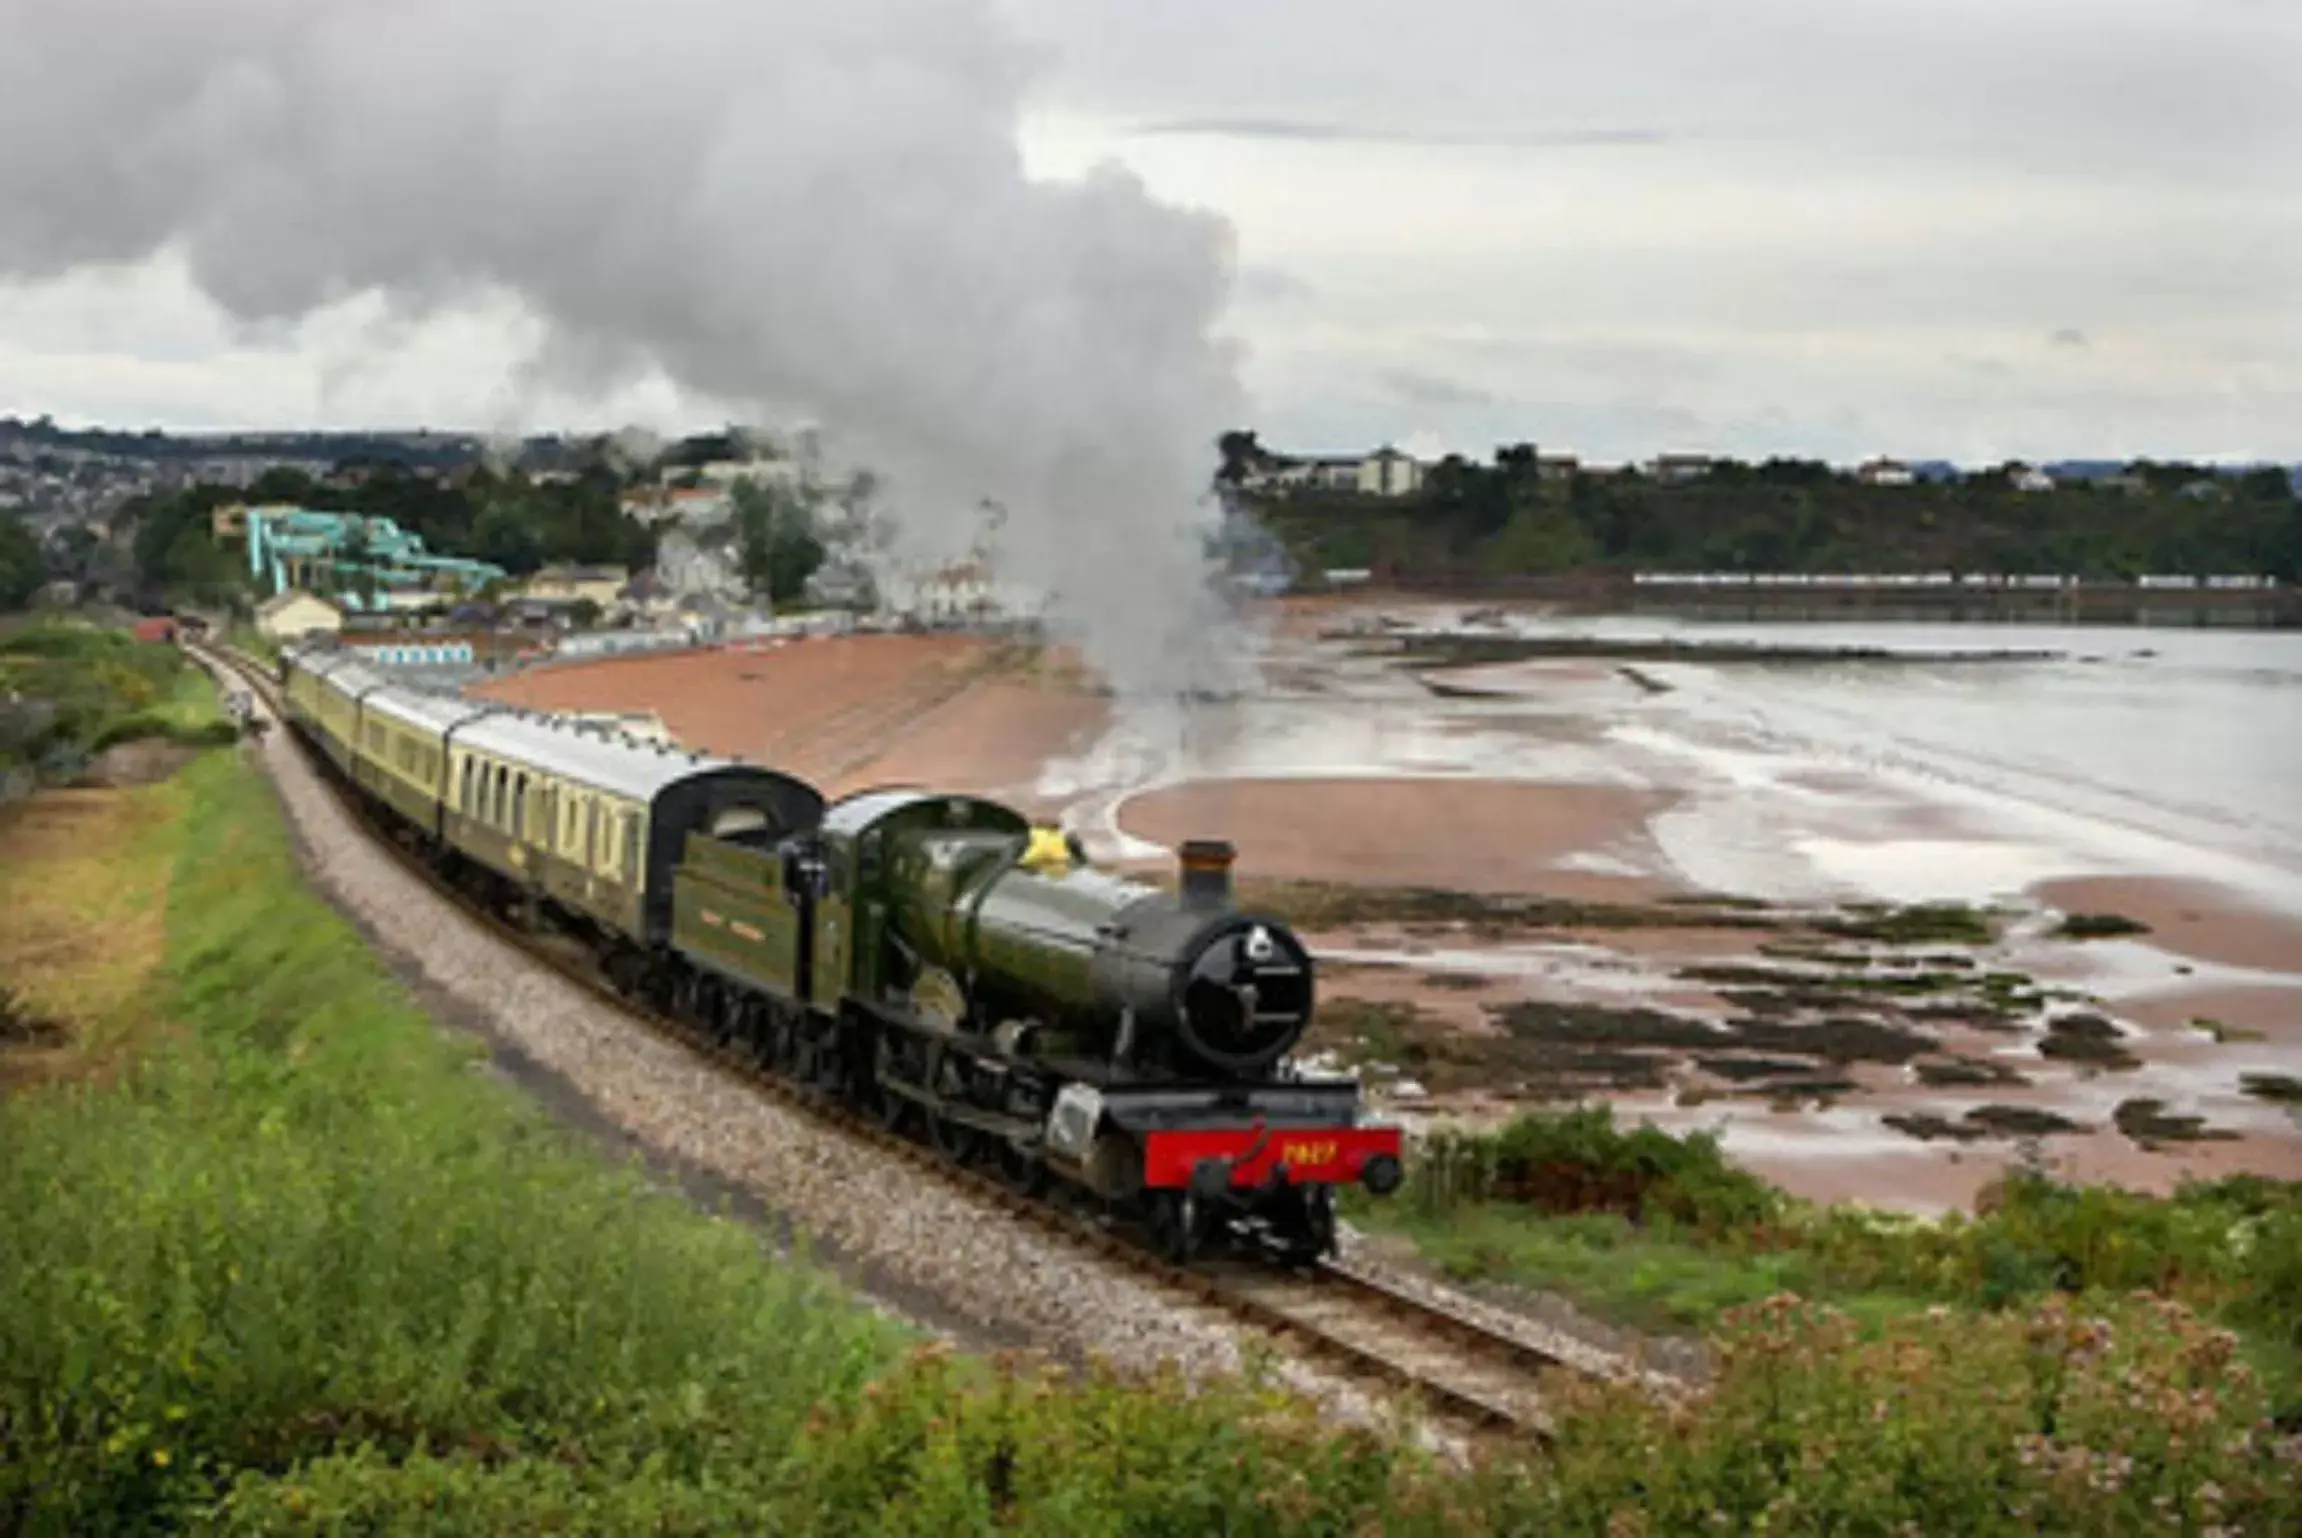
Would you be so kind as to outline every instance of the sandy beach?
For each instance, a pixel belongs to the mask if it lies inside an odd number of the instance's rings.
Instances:
[[[1649,895],[1663,884],[1626,871],[1654,858],[1647,823],[1670,802],[1663,796],[1598,785],[1542,785],[1496,780],[1340,778],[1325,779],[1203,780],[1147,792],[1126,800],[1119,810],[1119,824],[1128,835],[1172,848],[1193,835],[1218,834],[1234,841],[1242,869],[1267,878],[1433,887],[1472,892],[1542,892],[1563,897],[1620,898]],[[1577,861],[1618,865],[1614,871],[1576,868]]]
[[[863,636],[559,667],[496,682],[487,693],[548,708],[654,708],[682,741],[795,770],[837,793],[875,783],[926,783],[999,795],[1141,860],[1192,836],[1226,836],[1240,848],[1240,878],[1287,900],[1290,882],[1366,894],[1303,927],[1324,959],[1317,1047],[1409,1125],[1500,1120],[1530,1105],[1597,1096],[1673,1130],[1716,1130],[1732,1156],[1801,1195],[1923,1210],[1962,1205],[2015,1159],[2150,1190],[2237,1170],[2302,1178],[2302,1133],[2282,1085],[2302,1088],[2302,900],[2302,864],[2245,826],[2243,785],[2230,826],[2189,828],[2080,757],[2058,769],[2055,711],[2099,688],[2098,675],[1924,667],[1612,665],[1603,656],[1416,670],[1383,661],[1367,642],[1460,610],[1343,599],[1288,601],[1269,612],[1264,696],[1195,707],[1184,749],[1130,742],[1111,705],[1068,674],[963,636]],[[1875,928],[1876,906],[1937,900],[1986,905],[1988,933],[1911,941]],[[2051,932],[2068,913],[2118,914],[2148,926],[2140,936],[2074,941]],[[1455,895],[1456,908],[1390,910],[1410,888]],[[2002,747],[2005,723],[2038,728],[2032,763]],[[2133,685],[2149,710],[2166,708],[2146,676]]]

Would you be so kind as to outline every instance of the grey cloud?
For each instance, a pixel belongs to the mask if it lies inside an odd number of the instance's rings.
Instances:
[[[2054,330],[2049,337],[2050,344],[2058,348],[2083,350],[2091,347],[2091,339],[2085,331],[2078,328],[2065,327]]]
[[[2302,6],[2169,0],[2028,0],[1992,5],[1921,0],[1645,0],[1634,6],[1615,0],[1425,0],[1404,25],[1395,0],[1165,0],[1157,6],[1087,6],[1074,0],[1003,0],[1063,61],[1042,87],[1049,100],[1116,118],[1329,142],[1382,129],[1417,142],[1505,142],[1587,124],[1700,124],[1705,134],[1865,156],[1912,153],[1992,165],[2017,152],[2032,166],[2077,165],[2128,182],[2169,176],[2285,176],[2298,142],[2290,62],[2302,46]]]
[[[1685,136],[1654,128],[1606,128],[1564,131],[1451,131],[1251,117],[1212,117],[1175,119],[1136,125],[1131,131],[1137,137],[1204,137],[1334,144],[1387,145],[1457,148],[1572,148],[1650,146],[1668,143]]]
[[[1491,393],[1477,386],[1445,377],[1407,368],[1388,368],[1377,371],[1376,380],[1389,394],[1406,403],[1424,406],[1455,406],[1491,404],[1494,398]]]
[[[1205,669],[1201,532],[1217,514],[1203,499],[1212,438],[1241,417],[1232,359],[1213,338],[1231,285],[1231,234],[1223,220],[1161,205],[1124,172],[1056,184],[1026,178],[1014,136],[1034,59],[984,4],[930,0],[658,0],[650,6],[595,0],[9,0],[0,93],[0,277],[33,278],[179,248],[199,287],[242,322],[300,318],[353,295],[380,294],[393,313],[422,315],[510,294],[541,324],[534,377],[595,389],[655,366],[696,396],[751,410],[795,405],[817,415],[892,477],[898,512],[914,545],[949,548],[971,532],[980,497],[1009,508],[1004,544],[1021,578],[1056,590],[1073,633],[1122,691],[1170,692]]]

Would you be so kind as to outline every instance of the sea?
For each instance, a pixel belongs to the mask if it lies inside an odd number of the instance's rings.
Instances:
[[[1637,846],[1588,856],[1593,868],[1667,876],[1706,889],[1781,900],[1995,900],[2063,875],[2146,874],[2212,880],[2281,910],[2302,911],[2302,632],[1975,624],[1727,624],[1648,617],[1512,618],[1503,621],[1516,635],[1717,645],[1719,655],[1619,667],[1602,658],[1530,661],[1448,671],[1443,695],[1359,642],[1297,638],[1267,642],[1264,693],[1154,717],[1125,716],[1093,751],[1051,769],[1047,788],[1082,792],[1105,815],[1135,790],[1190,779],[1286,776],[1474,777],[1624,785],[1671,798]],[[1895,660],[1747,661],[1722,649],[1750,645],[1890,652]],[[1459,614],[1415,613],[1417,628],[1454,629]],[[2023,661],[1987,657],[2004,651],[2048,654]]]

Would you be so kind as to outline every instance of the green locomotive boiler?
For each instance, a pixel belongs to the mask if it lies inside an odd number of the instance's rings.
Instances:
[[[1334,1187],[1357,1182],[1382,1195],[1400,1181],[1400,1132],[1364,1122],[1355,1081],[1301,1077],[1283,1063],[1309,1024],[1315,995],[1312,957],[1285,924],[1241,911],[1232,900],[1228,844],[1187,844],[1179,889],[1169,892],[1081,867],[1049,871],[1025,863],[1033,831],[1012,809],[972,796],[895,789],[861,794],[829,806],[818,829],[768,849],[745,849],[696,833],[675,876],[673,949],[696,969],[682,1004],[825,1090],[866,1103],[893,1125],[918,1124],[949,1158],[989,1163],[1026,1190],[1061,1181],[1149,1224],[1163,1250],[1186,1258],[1215,1236],[1259,1242],[1300,1260],[1332,1248]]]

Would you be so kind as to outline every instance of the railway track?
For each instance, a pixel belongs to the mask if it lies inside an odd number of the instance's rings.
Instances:
[[[377,824],[329,765],[297,738],[294,748],[356,828],[463,917],[660,1037],[676,1041],[746,1087],[857,1141],[882,1149],[931,1177],[1085,1250],[1114,1260],[1178,1297],[1201,1301],[1296,1348],[1345,1380],[1419,1398],[1428,1412],[1480,1438],[1548,1437],[1542,1379],[1553,1373],[1587,1368],[1341,1264],[1329,1262],[1298,1272],[1234,1261],[1174,1266],[1093,1213],[1022,1194],[992,1174],[947,1160],[927,1146],[830,1100],[821,1091],[777,1077],[746,1053],[725,1046],[689,1023],[635,1000],[612,984],[580,948],[522,928],[474,901]],[[288,729],[277,685],[261,665],[238,651],[186,640],[183,648],[214,670],[240,679],[262,701],[276,728]]]

